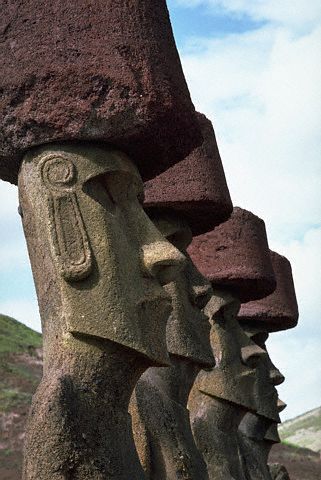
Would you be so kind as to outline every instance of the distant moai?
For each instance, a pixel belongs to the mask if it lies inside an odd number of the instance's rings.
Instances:
[[[143,183],[184,158],[201,143],[202,137],[182,71],[171,28],[165,0],[134,0],[130,2],[54,0],[50,2],[27,0],[19,3],[5,2],[1,11],[4,27],[0,32],[1,87],[0,178],[19,185],[20,209],[39,302],[44,337],[44,377],[34,397],[27,428],[23,480],[143,479],[144,475],[134,447],[128,403],[137,380],[147,367],[168,365],[169,361],[166,345],[166,322],[171,310],[170,299],[163,286],[176,278],[185,261],[184,256],[160,234],[142,209]]]
[[[265,387],[264,376],[276,385],[283,383],[284,378],[276,368],[262,370],[257,387],[256,397],[257,401],[257,410],[255,414],[250,413],[245,416],[240,426],[239,431],[250,479],[256,480],[255,472],[253,472],[253,465],[260,465],[261,471],[265,470],[266,474],[264,478],[269,479],[273,478],[286,479],[286,468],[275,465],[268,469],[268,458],[272,446],[280,441],[276,426],[280,423],[279,414],[286,406],[281,400],[274,401],[269,395]],[[295,327],[298,321],[298,310],[290,262],[284,257],[271,250],[271,259],[277,283],[276,290],[270,295],[260,300],[247,303],[242,305],[239,314],[238,319],[247,334],[253,341],[262,346],[266,351],[266,342],[270,333],[284,330]]]
[[[150,368],[143,374],[136,387],[131,403],[130,411],[133,418],[134,440],[147,478],[152,480],[177,479],[203,480],[208,479],[206,465],[195,444],[191,430],[189,412],[187,408],[188,396],[198,372],[203,368],[213,368],[214,360],[210,344],[210,324],[203,310],[212,295],[211,283],[199,273],[187,255],[186,250],[194,235],[212,228],[228,217],[232,210],[232,205],[211,122],[203,115],[197,114],[204,138],[202,146],[193,151],[187,158],[145,184],[145,198],[144,207],[161,233],[187,256],[187,263],[176,279],[165,287],[172,300],[173,311],[167,324],[167,345],[172,366],[161,368]]]
[[[188,405],[191,412],[191,424],[196,443],[206,461],[210,480],[220,478],[238,480],[246,480],[246,471],[238,437],[238,427],[247,412],[255,412],[257,407],[256,388],[261,373],[260,364],[270,365],[266,351],[247,336],[237,318],[241,303],[264,297],[275,289],[276,283],[269,252],[264,222],[250,212],[236,207],[228,220],[206,234],[195,237],[188,251],[192,259],[200,271],[212,284],[214,295],[205,310],[211,321],[211,342],[216,364],[212,370],[200,372],[192,389]],[[276,388],[268,382],[266,389],[270,397],[277,399]]]

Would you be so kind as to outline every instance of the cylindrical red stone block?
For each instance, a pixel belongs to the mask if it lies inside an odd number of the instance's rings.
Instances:
[[[274,291],[276,283],[271,261],[264,222],[252,213],[239,207],[235,207],[231,216],[228,220],[204,235],[194,237],[193,242],[187,250],[193,261],[201,273],[210,280],[214,288],[224,288],[236,295],[242,302],[246,302],[264,297]]]
[[[275,252],[271,251],[271,259],[276,278],[277,284],[276,290],[270,295],[260,300],[247,303],[241,306],[239,314],[239,320],[248,324],[262,326],[267,331],[274,332],[292,328],[296,326],[298,321],[298,308],[292,274],[291,264],[286,257],[280,255]]]
[[[106,142],[126,152],[136,163],[144,179],[151,178],[183,158],[201,143],[202,139],[176,48],[165,0],[24,0],[17,2],[6,0],[1,2],[0,34],[0,59],[1,65],[0,88],[0,178],[16,183],[19,164],[24,152],[34,146],[59,141],[99,141]]]
[[[144,206],[149,209],[166,209],[176,212],[185,217],[195,236],[210,230],[228,218],[232,211],[232,204],[212,124],[203,114],[198,113],[197,117],[204,139],[204,143],[183,160],[167,170],[157,177],[145,183],[145,201]]]

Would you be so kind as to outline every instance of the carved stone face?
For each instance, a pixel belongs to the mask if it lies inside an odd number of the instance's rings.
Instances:
[[[284,377],[272,362],[266,350],[265,343],[269,335],[261,328],[259,328],[244,326],[244,330],[248,337],[264,350],[265,350],[265,354],[261,359],[257,367],[258,373],[255,388],[256,410],[259,415],[275,422],[280,422],[279,412],[280,408],[278,402],[278,393],[275,387],[284,382]]]
[[[167,324],[167,344],[169,353],[187,358],[204,367],[210,367],[214,365],[214,360],[210,344],[210,325],[208,319],[203,310],[210,298],[212,293],[212,289],[210,283],[198,271],[186,252],[186,249],[192,238],[191,232],[184,220],[173,215],[163,215],[159,214],[152,219],[154,223],[161,232],[168,240],[185,254],[187,259],[184,269],[182,269],[176,279],[164,287],[172,300],[172,305],[173,309]]]
[[[209,316],[212,325],[211,332],[211,343],[215,359],[216,365],[210,372],[201,372],[197,380],[199,390],[211,396],[223,399],[246,408],[253,411],[257,410],[254,395],[254,391],[257,373],[256,370],[257,365],[265,354],[264,350],[251,341],[240,326],[237,318],[237,314],[239,310],[239,301],[227,293],[219,291],[215,291],[204,312]]]
[[[144,212],[140,202],[143,192],[142,180],[134,165],[124,154],[107,148],[88,145],[52,145],[38,149],[25,157],[19,177],[20,198],[26,230],[33,226],[31,235],[26,234],[27,238],[35,234],[47,241],[42,243],[48,250],[41,253],[45,262],[54,266],[48,272],[53,271],[50,281],[58,283],[61,301],[61,315],[53,321],[62,321],[66,333],[95,336],[113,341],[140,352],[156,364],[168,364],[166,344],[166,323],[171,309],[169,296],[161,286],[173,280],[185,261],[183,255],[163,238]],[[45,302],[44,295],[39,295],[41,288],[35,276],[40,306]]]

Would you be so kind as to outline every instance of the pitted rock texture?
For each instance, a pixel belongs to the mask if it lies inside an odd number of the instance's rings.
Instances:
[[[273,292],[276,287],[276,283],[271,261],[264,222],[252,213],[239,207],[235,207],[231,216],[227,221],[205,234],[195,237],[188,250],[193,261],[201,273],[212,282],[213,287],[227,289],[243,302],[261,298]]]
[[[227,219],[232,211],[232,204],[212,124],[203,114],[197,113],[198,120],[205,142],[182,161],[176,164],[157,177],[145,183],[145,207],[151,209],[166,209],[173,210],[185,217],[195,236],[208,231]]]
[[[165,0],[133,0],[129,1],[117,0],[38,0],[25,0],[18,2],[3,0],[1,4],[0,35],[0,58],[1,66],[0,89],[0,178],[16,183],[19,165],[24,152],[34,146],[56,141],[103,141],[122,149],[134,159],[144,179],[150,178],[182,159],[201,143],[202,139],[179,59],[173,36]]]
[[[280,255],[275,252],[271,251],[271,259],[277,282],[277,288],[272,294],[258,301],[252,302],[242,305],[239,314],[239,320],[248,324],[258,325],[262,325],[267,331],[272,332],[279,331],[295,327],[298,321],[298,308],[292,274],[291,264],[285,257]]]

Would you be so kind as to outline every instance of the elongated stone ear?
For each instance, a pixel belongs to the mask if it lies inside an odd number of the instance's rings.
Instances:
[[[77,176],[76,167],[70,159],[58,154],[52,154],[46,156],[41,162],[39,166],[42,180],[47,190],[47,196],[50,226],[53,248],[57,263],[59,269],[63,278],[67,281],[78,281],[84,279],[91,273],[92,267],[92,255],[88,236],[78,203],[76,186]]]

